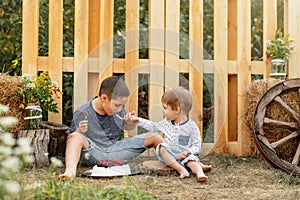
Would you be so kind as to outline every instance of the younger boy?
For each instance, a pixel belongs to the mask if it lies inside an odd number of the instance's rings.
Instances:
[[[199,128],[193,120],[189,119],[188,115],[192,107],[192,96],[189,91],[181,87],[165,92],[161,99],[164,115],[164,119],[158,122],[154,122],[141,118],[135,119],[138,123],[139,126],[149,131],[158,132],[163,132],[165,143],[159,144],[157,147],[156,152],[159,160],[174,169],[180,174],[180,178],[189,177],[189,172],[185,167],[189,168],[196,176],[197,180],[203,182],[209,180],[202,170],[207,171],[211,170],[211,166],[202,164],[199,159],[195,154],[201,151],[201,141]],[[131,118],[135,118],[133,115]]]
[[[135,112],[126,113],[124,106],[127,103],[129,95],[129,90],[122,78],[116,76],[112,76],[105,79],[101,84],[99,92],[99,95],[81,106],[74,112],[72,123],[68,131],[68,139],[66,149],[66,168],[64,173],[58,176],[61,178],[66,178],[76,176],[77,165],[81,157],[82,164],[94,166],[99,160],[129,160],[143,152],[148,148],[155,147],[163,141],[163,139],[160,135],[152,133],[148,133],[140,135],[123,140],[119,140],[121,129],[130,130],[135,128],[136,124],[130,120],[135,113]],[[121,116],[121,119],[116,116],[117,115]]]

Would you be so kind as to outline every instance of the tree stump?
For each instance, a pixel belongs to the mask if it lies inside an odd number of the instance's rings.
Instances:
[[[49,164],[49,160],[47,155],[48,151],[48,146],[50,137],[49,130],[47,129],[39,129],[35,130],[19,130],[18,133],[18,138],[20,138],[25,137],[29,139],[31,143],[33,148],[34,164],[36,166],[48,166]]]
[[[65,154],[66,145],[67,137],[66,131],[70,128],[69,127],[63,124],[55,123],[54,122],[42,121],[41,124],[41,126],[47,129],[49,129],[50,133],[50,139],[48,147],[49,147],[49,157],[58,156],[64,156]]]
[[[139,166],[141,171],[144,173],[148,174],[152,174],[160,176],[167,176],[174,175],[178,175],[176,171],[160,162],[159,160],[147,160],[149,161],[145,161]]]

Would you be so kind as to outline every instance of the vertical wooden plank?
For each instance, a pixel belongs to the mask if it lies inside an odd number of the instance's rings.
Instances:
[[[214,3],[214,46],[215,50],[214,57],[215,61],[214,62],[215,66],[214,71],[214,128],[215,142],[214,151],[218,153],[224,153],[228,152],[228,136],[227,123],[228,119],[227,115],[228,107],[227,109],[228,101],[227,103],[228,89],[228,80],[227,76],[228,72],[227,60],[228,56],[228,29],[227,25],[228,21],[228,1],[216,0]]]
[[[22,33],[22,73],[29,73],[32,75],[37,75],[38,70],[37,68],[38,46],[38,29],[39,7],[39,0],[23,0],[23,11],[22,18],[23,16]]]
[[[100,36],[99,57],[99,85],[102,81],[102,80],[112,75],[113,49],[113,27],[114,5],[114,0],[106,1],[108,0],[101,0],[100,3]]]
[[[293,39],[294,41],[292,45],[296,47],[294,49],[292,52],[289,62],[288,78],[299,78],[300,76],[300,58],[299,53],[300,55],[300,48],[299,50],[300,44],[300,23],[299,25],[300,17],[299,12],[300,6],[300,2],[296,0],[289,0],[288,5],[289,14],[288,17],[289,21],[288,26],[288,32],[290,35],[290,39]]]
[[[180,12],[180,0],[166,0],[166,10],[165,8],[166,15],[165,24],[166,22],[165,41],[165,85],[166,89],[171,89],[179,86],[179,34]]]
[[[237,139],[237,113],[238,115],[237,108],[237,85],[238,87],[237,76],[235,75],[229,75],[228,78],[228,141],[230,142],[235,141],[236,143]]]
[[[126,31],[125,54],[125,80],[128,85],[130,92],[130,99],[127,105],[127,111],[136,111],[137,113],[138,107],[138,81],[139,47],[139,0],[132,0],[130,1],[126,1]]]
[[[149,57],[150,65],[149,72],[150,70],[149,85],[149,106],[150,104],[149,111],[149,118],[154,121],[158,121],[162,119],[163,115],[161,111],[161,98],[159,98],[163,95],[164,89],[164,34],[165,2],[164,0],[157,1],[155,0],[149,0]]]
[[[284,0],[284,22],[283,27],[284,25],[283,29],[284,27],[284,34],[288,34],[289,28],[288,29],[289,25],[289,20],[290,22],[289,18],[290,16],[289,9],[289,5],[294,5],[290,3],[289,4],[290,0]]]
[[[228,48],[228,60],[236,60],[237,58],[237,6],[237,1],[235,0],[228,0],[228,40],[228,46],[231,48]]]
[[[190,90],[193,95],[193,105],[192,109],[190,113],[190,118],[197,122],[198,122],[199,127],[202,134],[202,122],[199,122],[199,116],[202,116],[203,112],[203,53],[203,0],[190,0],[189,3],[189,62],[189,78]]]
[[[98,55],[99,53],[99,44],[100,38],[99,40],[100,34],[99,35],[100,29],[100,21],[99,23],[100,17],[100,0],[91,0],[93,1],[89,1],[89,16],[88,20],[89,26],[88,25],[89,31],[88,30],[89,34],[88,41],[89,42],[88,47],[88,51],[90,55],[90,53],[93,55]]]
[[[62,86],[62,68],[63,46],[63,0],[49,0],[49,61],[48,70],[52,81],[57,81],[58,85]],[[48,120],[54,122],[58,123],[62,123],[62,99],[56,100],[58,103],[58,107],[60,111],[59,113],[53,113],[49,112],[48,115]]]
[[[88,26],[89,29],[88,34],[88,52],[89,62],[93,59],[93,63],[99,67],[99,61],[100,33],[100,14],[102,14],[100,11],[100,0],[91,0],[93,1],[89,1],[89,10],[88,17],[89,15],[88,21],[89,25]],[[88,99],[90,99],[98,95],[99,74],[97,73],[88,73]],[[89,68],[91,67],[89,63]]]
[[[250,136],[247,132],[247,128],[246,128],[243,116],[245,116],[245,113],[247,110],[245,103],[246,102],[245,98],[246,98],[245,92],[247,87],[251,82],[251,0],[237,0],[237,15],[238,13],[237,20],[238,27],[237,38],[237,50],[238,54],[237,59],[237,64],[238,78],[237,76],[238,84],[238,117],[237,115],[238,123],[238,148],[236,152],[233,152],[237,155],[242,155],[250,153]]]
[[[88,97],[88,87],[87,89],[88,83],[88,1],[84,0],[75,0],[75,34],[74,41],[75,39],[74,50],[74,98],[73,109],[76,109],[78,106],[87,101]]]
[[[228,102],[231,102],[227,104],[228,108],[228,141],[231,142],[233,141],[237,141],[237,95],[237,77],[234,75],[228,75]],[[237,1],[235,0],[229,0],[228,3],[228,56],[228,60],[236,60],[237,58]]]
[[[277,0],[264,0],[263,3],[263,41],[270,40],[274,39],[277,27]],[[264,77],[267,78],[268,78],[270,74],[271,64],[271,60],[266,58],[266,53],[265,55],[266,50],[266,46],[264,43],[263,48],[263,60],[266,65],[264,72]]]

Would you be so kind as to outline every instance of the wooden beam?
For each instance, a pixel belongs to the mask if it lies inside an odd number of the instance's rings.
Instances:
[[[275,35],[277,27],[277,0],[264,0],[263,3],[263,42],[265,42],[267,40],[271,40],[275,38]],[[264,43],[263,48],[263,60],[265,64],[264,76],[265,78],[269,78],[270,77],[271,61],[271,60],[266,58],[266,46]]]
[[[300,76],[300,72],[299,68],[300,64],[300,55],[299,57],[300,51],[299,47],[300,45],[300,26],[299,22],[300,18],[299,12],[300,6],[300,2],[297,0],[289,0],[287,5],[288,9],[288,20],[289,18],[288,27],[288,32],[290,35],[290,39],[295,40],[292,44],[293,46],[298,47],[293,50],[290,57],[289,64],[288,74],[288,78],[299,78]]]
[[[84,0],[75,0],[75,33],[74,42],[75,40],[74,49],[74,94],[73,109],[75,109],[80,105],[84,103],[88,100],[88,1]]]
[[[23,0],[23,12],[22,19],[23,17],[22,32],[22,73],[28,73],[32,75],[37,75],[38,70],[37,68],[38,46],[38,32],[39,4],[39,0]]]
[[[192,109],[190,113],[190,118],[197,122],[200,130],[202,134],[202,126],[203,122],[199,121],[199,117],[203,115],[203,73],[204,69],[203,62],[203,0],[190,0],[189,13],[189,72],[189,85],[190,91],[193,95],[193,104]],[[180,68],[181,70],[181,63]]]
[[[228,105],[227,101],[228,97],[228,76],[227,78],[228,70],[227,64],[228,52],[228,28],[227,24],[228,18],[228,1],[218,0],[214,2],[214,49],[214,66],[214,128],[214,139],[215,145],[213,151],[219,153],[228,153],[228,126],[227,124],[228,118],[227,114],[228,110]]]
[[[149,70],[149,105],[153,105],[149,107],[149,119],[154,121],[158,121],[162,119],[163,115],[161,111],[161,97],[164,92],[164,52],[165,46],[164,42],[165,34],[164,28],[165,24],[164,25],[165,17],[165,1],[163,0],[158,1],[154,0],[149,0],[149,59],[150,63]]]
[[[238,55],[237,55],[238,83],[237,97],[238,105],[238,114],[237,118],[238,126],[238,138],[239,148],[237,152],[231,152],[237,155],[250,154],[250,134],[248,133],[248,129],[245,124],[243,116],[245,116],[247,109],[245,104],[246,100],[246,96],[245,94],[247,86],[251,83],[251,0],[237,0],[237,22],[238,26],[237,39],[237,49]]]
[[[138,112],[138,81],[139,75],[138,71],[139,59],[139,0],[132,0],[130,1],[126,1],[126,31],[125,54],[125,80],[129,88],[130,92],[130,99],[126,107],[128,111],[133,111]],[[135,130],[128,134],[131,135],[136,135],[136,130]]]
[[[88,50],[89,54],[96,55],[100,54],[99,53],[100,37],[99,31],[100,33],[100,13],[101,15],[100,8],[100,0],[91,0],[93,1],[89,1],[89,16],[88,20],[89,26],[88,25],[89,33],[88,42],[89,42],[88,46]]]
[[[165,34],[165,89],[167,90],[172,89],[179,86],[179,39],[180,9],[180,0],[166,0],[166,7],[165,11],[166,15],[165,22],[165,29],[166,27]]]
[[[50,0],[49,3],[49,60],[49,64],[48,69],[50,77],[52,81],[57,81],[58,85],[62,88],[63,71],[62,69],[63,63],[62,59],[63,55],[63,0]],[[48,112],[48,121],[50,121],[58,123],[62,123],[62,97],[60,100],[56,99],[57,104],[58,102],[59,113],[54,113]]]
[[[113,74],[112,68],[113,56],[113,29],[114,25],[113,21],[114,11],[114,1],[100,0],[100,36],[99,57],[99,85],[102,81],[102,80]],[[96,92],[97,94],[98,90],[98,88]]]

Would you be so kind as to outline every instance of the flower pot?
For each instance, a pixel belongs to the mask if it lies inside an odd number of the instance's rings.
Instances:
[[[286,79],[286,64],[283,59],[272,59],[271,64],[271,68],[270,77],[278,79],[282,79],[282,80]]]
[[[42,119],[42,109],[37,105],[29,104],[25,109],[25,115],[24,119],[26,122],[26,129],[29,130],[40,129],[40,123]]]

